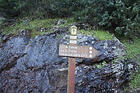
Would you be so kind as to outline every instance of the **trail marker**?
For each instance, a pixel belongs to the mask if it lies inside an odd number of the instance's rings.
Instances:
[[[77,28],[76,26],[72,26],[70,29],[71,34],[70,39],[70,44],[68,45],[60,44],[59,47],[59,56],[65,56],[69,57],[68,60],[69,65],[68,66],[68,74],[67,89],[67,93],[74,93],[75,89],[75,66],[76,68],[75,63],[76,57],[79,58],[94,58],[98,53],[98,51],[92,47],[88,46],[80,46],[76,45],[77,43]]]

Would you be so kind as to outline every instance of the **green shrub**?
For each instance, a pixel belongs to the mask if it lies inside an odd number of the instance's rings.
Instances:
[[[76,16],[76,19],[81,21],[83,22],[87,22],[91,24],[91,25],[95,25],[106,30],[109,30],[115,33],[116,34],[125,36],[129,36],[129,37],[133,35],[138,34],[140,33],[140,1],[138,0],[94,0],[86,0],[85,6],[88,6],[84,8],[83,9],[81,12],[75,12]],[[91,3],[88,3],[89,2]]]
[[[0,10],[2,14],[3,12],[4,16],[9,17],[13,17],[19,15],[20,10],[23,6],[24,8],[25,2],[24,0],[0,0]]]
[[[137,32],[137,34],[140,29],[140,17],[139,19],[140,15],[139,13],[140,13],[139,9],[140,11],[140,7],[138,1],[139,0],[116,0],[113,4],[112,2],[114,10],[111,11],[107,10],[105,12],[102,16],[102,20],[99,23],[99,25],[105,28],[106,29],[110,29],[111,27],[111,30],[116,31],[114,32],[120,35],[122,35],[129,36],[129,37]],[[108,7],[111,8],[111,5]]]

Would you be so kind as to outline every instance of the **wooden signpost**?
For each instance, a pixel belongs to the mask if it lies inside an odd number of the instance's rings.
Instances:
[[[76,45],[77,43],[77,28],[76,26],[72,26],[70,29],[71,34],[70,39],[70,44],[68,45],[60,44],[59,47],[59,56],[65,56],[69,57],[68,62],[69,62],[68,69],[68,74],[67,89],[67,93],[74,93],[75,89],[75,62],[76,58],[75,60],[76,56],[78,58],[94,58],[98,53],[98,51],[92,47],[86,46],[80,46]]]

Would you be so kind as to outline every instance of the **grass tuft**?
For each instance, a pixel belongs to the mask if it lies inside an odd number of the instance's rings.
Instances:
[[[114,39],[112,35],[112,34],[107,31],[99,30],[79,30],[78,32],[83,34],[90,35],[94,36],[100,40],[113,40]]]
[[[125,39],[121,40],[124,45],[126,46],[127,54],[127,58],[133,58],[131,59],[136,58],[137,58],[137,59],[139,63],[140,66],[140,57],[136,57],[139,55],[140,55],[140,38],[135,38],[134,40],[134,44],[130,44],[129,41]],[[135,90],[136,88],[140,88],[140,69],[136,74],[136,75],[132,81],[130,83],[130,88],[131,90]]]
[[[17,35],[19,31],[21,31],[23,29],[27,29],[31,30],[34,34],[36,34],[40,31],[37,32],[37,29],[41,28],[44,27],[42,28],[47,28],[46,33],[49,29],[49,28],[53,26],[53,23],[57,20],[55,19],[46,19],[44,20],[36,19],[32,21],[24,20],[20,20],[20,21],[15,23],[13,26],[8,26],[3,28],[3,32],[1,33],[6,34],[13,34]]]
[[[136,56],[136,55],[140,54],[140,39],[139,38],[135,38],[134,40],[134,44],[130,44],[128,40],[124,39],[120,41],[125,45],[127,50],[127,54],[128,58],[135,58]]]
[[[12,34],[17,35],[21,30],[26,29],[31,30],[31,34],[34,38],[36,35],[42,35],[48,32],[51,32],[51,28],[56,25],[55,24],[59,19],[57,18],[55,19],[40,19],[30,20],[32,21],[28,20],[25,20],[21,19],[14,24],[13,25],[5,26],[3,29],[2,35],[3,34],[7,34],[5,35],[10,34]],[[65,24],[57,25],[60,27],[64,27],[69,25],[75,22],[73,18],[69,18],[67,19],[63,19],[67,21]],[[37,30],[41,28],[46,28],[46,31],[41,32]]]

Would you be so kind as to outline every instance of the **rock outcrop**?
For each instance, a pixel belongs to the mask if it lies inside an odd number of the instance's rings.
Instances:
[[[68,61],[67,57],[58,57],[58,46],[60,43],[69,44],[68,40],[69,36],[64,36],[68,33],[66,28],[61,28],[53,32],[42,36],[38,36],[33,39],[29,37],[31,35],[24,35],[29,33],[25,31],[25,34],[20,33],[19,36],[9,37],[5,38],[5,41],[1,42],[0,53],[0,93],[66,93],[67,81],[67,75]],[[127,60],[123,58],[126,54],[125,47],[119,40],[109,40],[101,41],[94,37],[82,35],[78,35],[78,44],[81,45],[92,46],[100,52],[95,58],[91,59],[87,59],[77,58],[76,77],[76,93],[123,93],[123,87],[131,78],[138,68],[137,62],[132,60]],[[97,64],[101,66],[101,69],[97,67]],[[102,65],[102,62],[106,62],[106,64]],[[116,59],[120,57],[122,59]]]

